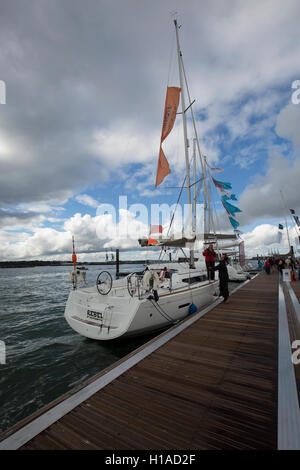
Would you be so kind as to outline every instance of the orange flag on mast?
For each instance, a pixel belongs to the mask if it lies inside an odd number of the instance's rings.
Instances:
[[[163,123],[161,136],[160,149],[158,163],[155,188],[156,187],[163,182],[164,178],[170,173],[169,165],[162,149],[162,143],[170,133],[174,125],[175,120],[179,103],[180,95],[181,88],[175,87],[168,87],[167,89],[165,105]]]

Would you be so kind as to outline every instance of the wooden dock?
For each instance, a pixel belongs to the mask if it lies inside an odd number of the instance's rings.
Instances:
[[[300,365],[294,365],[291,360],[291,340],[300,339],[296,298],[299,306],[299,297],[290,295],[293,283],[279,283],[277,273],[269,276],[262,273],[246,283],[231,296],[228,304],[218,302],[201,312],[189,317],[88,381],[83,388],[70,396],[66,395],[16,426],[1,436],[0,449],[55,450],[151,450],[155,449],[166,450],[253,450],[300,449],[299,373]]]

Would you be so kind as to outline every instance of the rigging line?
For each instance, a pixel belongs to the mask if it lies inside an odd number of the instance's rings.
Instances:
[[[169,232],[173,223],[175,215],[176,210],[179,203],[185,183],[186,179],[186,175],[183,182],[183,183],[181,187],[181,189],[178,197],[174,211],[170,222],[169,228],[167,234],[168,237],[169,233]]]
[[[192,304],[194,303],[193,298],[191,286],[191,281],[190,270],[191,272],[190,263],[189,266],[189,286],[188,286],[191,298],[191,302]]]
[[[167,237],[168,235],[170,230],[174,219],[176,210],[180,200],[183,190],[185,187],[186,175],[182,184],[178,199],[177,200],[175,208],[171,219],[169,228],[167,233]],[[200,183],[199,186],[197,197],[198,198],[201,188],[202,183],[204,179],[203,175],[200,179],[191,185],[190,186],[190,187],[194,185],[195,184]],[[190,158],[190,164],[191,162],[193,157]]]
[[[203,174],[206,175],[206,166],[204,162],[203,164],[202,153],[200,147],[196,125],[192,106],[190,109],[192,118],[195,136],[197,144],[198,152],[199,154],[202,171]],[[214,224],[213,213],[212,215],[210,200],[208,196],[208,191],[206,183],[206,178],[204,178],[204,193],[205,193],[207,197],[212,226],[214,234],[216,234]],[[188,97],[190,103],[192,101],[191,100],[187,79],[183,62],[182,55],[181,56],[181,63],[185,81]],[[219,250],[218,243],[216,240],[216,249],[219,256]]]
[[[175,47],[175,38],[173,33],[172,31],[171,38],[171,50],[169,62],[168,71],[167,86],[169,86],[170,81],[171,71],[172,65],[174,61],[173,60],[173,56]]]
[[[156,303],[151,299],[148,300],[150,300],[152,304],[160,314],[162,316],[168,321],[171,323],[175,323],[177,321],[173,319],[172,319],[163,311],[161,307],[159,309]]]

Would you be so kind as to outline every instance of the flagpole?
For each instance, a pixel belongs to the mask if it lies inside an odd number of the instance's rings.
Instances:
[[[286,215],[287,209],[284,199],[283,195],[282,190],[280,190],[281,200],[282,198],[283,207],[285,210],[284,214],[286,227],[288,241],[290,253],[292,252],[292,249],[290,241],[289,233],[288,228],[287,219]]]

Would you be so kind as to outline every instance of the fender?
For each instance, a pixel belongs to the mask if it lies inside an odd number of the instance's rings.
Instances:
[[[159,280],[157,273],[154,271],[150,271],[149,269],[144,275],[142,281],[143,286],[146,291],[152,290],[157,290],[158,286]]]

